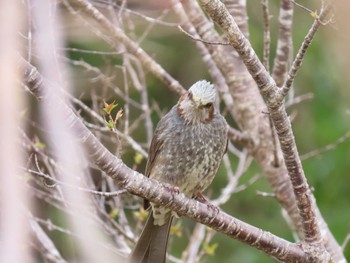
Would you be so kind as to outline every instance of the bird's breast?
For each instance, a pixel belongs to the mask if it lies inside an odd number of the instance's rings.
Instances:
[[[161,149],[157,157],[157,163],[153,168],[150,177],[179,187],[180,191],[188,195],[192,195],[197,191],[202,191],[210,184],[216,173],[219,166],[226,147],[226,122],[219,125],[185,125],[180,123],[176,126],[164,131],[163,138],[164,141]]]

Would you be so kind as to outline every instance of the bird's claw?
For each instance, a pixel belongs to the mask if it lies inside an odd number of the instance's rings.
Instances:
[[[212,210],[215,212],[215,216],[216,215],[218,214],[220,210],[219,208],[208,201],[201,192],[197,192],[196,196],[198,201],[199,201],[206,205]]]
[[[180,192],[180,191],[179,187],[166,183],[163,183],[163,185],[170,193],[174,195],[175,194],[179,194]]]

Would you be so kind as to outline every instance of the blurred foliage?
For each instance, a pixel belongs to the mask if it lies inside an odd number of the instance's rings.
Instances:
[[[293,125],[299,152],[303,154],[333,142],[350,130],[349,117],[349,91],[345,76],[342,74],[340,61],[344,59],[334,47],[331,40],[337,37],[339,33],[331,26],[321,27],[308,51],[301,70],[297,76],[295,86],[295,96],[313,92],[314,98],[290,108],[289,112],[296,115]],[[313,188],[319,208],[339,243],[342,243],[346,235],[350,230],[350,214],[348,194],[349,190],[350,152],[350,141],[346,141],[335,149],[313,158],[302,161],[308,181]],[[176,28],[155,25],[146,38],[142,41],[141,46],[153,57],[173,76],[186,87],[200,79],[208,79],[209,75],[193,42]],[[271,191],[264,178],[260,178],[255,184],[238,193],[226,204],[222,207],[224,211],[244,221],[292,241],[293,239],[291,232],[281,215],[280,207],[272,197],[263,197],[256,194],[257,190],[267,192]],[[258,251],[218,233],[208,246],[208,250],[216,252],[207,257],[207,262],[273,262],[270,258]],[[164,113],[177,102],[178,96],[172,93],[150,74],[146,72],[146,78],[150,104],[156,101]],[[249,1],[249,22],[252,45],[261,58],[263,38],[260,3],[256,1]],[[293,32],[294,40],[294,55],[298,49],[313,21],[312,17],[306,11],[296,7]],[[102,70],[122,62],[120,56],[110,56],[69,52],[70,59],[81,59]],[[81,38],[70,35],[68,39],[70,47],[92,50],[110,50],[104,42],[95,38]],[[194,225],[190,220],[182,219],[183,233],[173,239],[172,248],[175,255],[180,256],[190,232]],[[276,43],[278,15],[278,1],[271,2],[271,64],[272,64]],[[73,77],[76,87],[94,86],[89,81],[89,73],[82,73],[73,67]],[[216,196],[226,182],[223,168],[219,173],[208,194]],[[261,172],[254,163],[243,177],[240,183],[245,183],[253,176]],[[135,36],[142,35],[145,23],[142,19],[135,17]],[[135,158],[133,154],[127,154],[122,157],[127,164],[132,164]],[[140,128],[138,134],[132,135],[138,140],[145,141],[144,131]],[[160,118],[155,112],[152,116],[155,125]],[[115,83],[122,83],[122,77],[115,76]],[[346,256],[350,261],[350,245],[346,250]],[[320,5],[315,1],[311,3],[311,9]],[[138,169],[143,172],[145,159],[142,164]],[[113,101],[115,97],[111,96],[103,99]],[[134,96],[132,88],[130,88],[130,96]],[[153,13],[148,10],[150,16],[155,17]],[[122,108],[123,101],[117,101]],[[140,112],[130,112],[136,116]],[[218,243],[216,248],[209,246]],[[169,19],[177,21],[173,16]],[[90,90],[82,91],[88,94]]]

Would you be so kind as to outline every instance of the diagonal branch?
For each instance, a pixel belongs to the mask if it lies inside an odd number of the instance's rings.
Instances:
[[[283,97],[287,95],[291,87],[297,72],[300,68],[305,55],[307,50],[311,43],[319,27],[324,24],[323,20],[327,17],[331,9],[331,5],[329,4],[324,8],[322,9],[320,15],[315,20],[312,26],[309,31],[305,37],[303,42],[298,52],[290,70],[288,74],[288,77],[283,86],[282,91],[281,89],[281,94]]]
[[[48,100],[49,110],[61,110],[65,117],[66,125],[71,128],[80,140],[87,152],[91,161],[95,163],[98,167],[115,180],[118,185],[131,193],[149,200],[155,203],[169,208],[175,211],[180,215],[185,215],[197,222],[207,225],[215,230],[254,247],[284,262],[308,262],[313,255],[305,253],[299,245],[291,243],[268,232],[262,230],[236,219],[221,211],[218,212],[206,204],[203,204],[193,199],[187,198],[182,194],[175,194],[171,192],[159,182],[148,178],[126,166],[120,159],[110,153],[91,132],[87,129],[79,118],[74,113],[70,107],[54,95],[48,93],[43,86],[43,78],[36,68],[21,58],[20,63],[24,70],[24,81],[34,95],[42,100]]]
[[[234,19],[230,15],[224,5],[218,0],[200,0],[203,7],[209,15],[224,31],[228,40],[238,53],[257,84],[261,92],[264,97],[276,130],[284,157],[285,162],[293,187],[294,192],[302,221],[303,230],[306,242],[322,247],[322,240],[319,227],[315,215],[315,204],[305,176],[297,149],[294,136],[291,128],[291,124],[284,107],[283,98],[279,94],[279,90],[275,82],[261,63],[248,40],[244,36],[239,29]]]
[[[133,41],[119,28],[114,25],[97,9],[89,2],[85,0],[62,0],[65,6],[70,7],[70,2],[74,8],[81,12],[85,14],[99,24],[100,28],[102,28],[112,39],[113,44],[116,46],[121,42],[130,53],[138,57],[144,67],[152,73],[156,77],[168,86],[170,89],[179,94],[185,93],[185,89],[180,85],[178,81],[173,78],[169,73],[143,50],[138,44]]]

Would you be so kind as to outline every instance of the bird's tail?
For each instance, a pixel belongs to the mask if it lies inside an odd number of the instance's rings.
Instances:
[[[154,218],[151,212],[143,229],[140,237],[136,245],[129,258],[129,263],[165,263],[168,237],[172,220],[172,215],[169,219],[163,226],[154,225]]]

